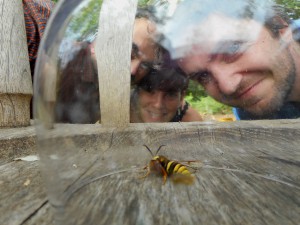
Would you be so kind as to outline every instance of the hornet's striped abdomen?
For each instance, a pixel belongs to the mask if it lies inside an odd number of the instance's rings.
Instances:
[[[167,164],[166,171],[168,175],[175,174],[175,173],[189,175],[191,174],[189,170],[183,165],[175,161],[169,161]]]

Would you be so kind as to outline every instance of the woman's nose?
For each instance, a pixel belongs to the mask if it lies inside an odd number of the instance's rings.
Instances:
[[[154,98],[152,100],[153,106],[159,109],[163,107],[164,103],[164,97],[162,92],[158,91],[157,92],[156,91],[152,97]]]

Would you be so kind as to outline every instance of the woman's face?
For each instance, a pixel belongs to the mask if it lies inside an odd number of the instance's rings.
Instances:
[[[138,112],[142,122],[170,122],[175,115],[177,111],[181,104],[182,99],[182,95],[180,91],[174,92],[167,92],[156,90],[150,92],[140,89],[138,95]]]

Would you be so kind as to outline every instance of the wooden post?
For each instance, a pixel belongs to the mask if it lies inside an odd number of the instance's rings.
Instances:
[[[21,0],[0,0],[0,22],[1,26],[0,33],[0,46],[1,50],[0,59],[0,127],[11,127],[26,126],[30,124],[30,101],[32,97],[32,85],[27,47],[25,31],[24,14]]]
[[[129,0],[125,1],[113,0],[104,0],[102,6],[99,21],[99,31],[96,44],[96,51],[99,79],[100,104],[101,114],[101,124],[106,127],[123,127],[129,125],[130,97],[130,58],[132,39],[133,26],[136,10],[137,0]]]

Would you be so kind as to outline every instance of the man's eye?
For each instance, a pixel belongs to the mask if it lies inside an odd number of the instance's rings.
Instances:
[[[134,59],[138,57],[139,49],[137,45],[133,43],[132,45],[131,54],[131,59]]]
[[[137,54],[133,51],[131,53],[131,60],[136,59],[137,58]]]
[[[226,52],[223,53],[227,54],[235,54],[240,52],[242,44],[241,42],[233,42],[233,43],[229,45],[226,49]]]
[[[151,63],[143,62],[142,62],[139,67],[140,69],[145,70],[150,70],[151,69],[153,65]]]
[[[231,63],[237,60],[243,53],[246,49],[245,45],[241,42],[233,42],[233,43],[225,47],[222,54],[222,60],[227,63]]]

